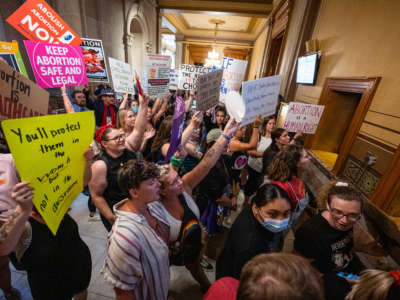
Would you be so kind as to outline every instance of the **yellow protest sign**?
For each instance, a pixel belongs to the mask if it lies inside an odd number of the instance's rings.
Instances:
[[[94,135],[94,115],[92,111],[84,112],[18,119],[13,119],[2,121],[2,126],[16,165],[22,181],[31,181],[30,185],[35,189],[33,202],[39,212],[54,235],[57,231],[60,223],[71,204],[83,189],[83,179],[85,164],[84,154],[88,149]]]
[[[12,42],[8,42],[0,41],[0,52],[7,53],[15,53],[19,52],[18,43],[17,41],[13,40]]]

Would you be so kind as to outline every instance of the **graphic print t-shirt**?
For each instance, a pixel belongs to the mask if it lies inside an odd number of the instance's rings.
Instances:
[[[331,227],[326,219],[320,215],[317,215],[302,224],[295,234],[294,248],[296,252],[308,258],[313,259],[313,266],[317,268],[321,273],[336,272],[342,270],[348,266],[352,259],[351,249],[353,248],[353,230],[341,231]]]

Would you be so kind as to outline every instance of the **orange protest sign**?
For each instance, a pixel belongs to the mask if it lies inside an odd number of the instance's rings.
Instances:
[[[13,13],[6,21],[10,24],[23,35],[30,40],[51,43],[59,43],[79,46],[82,42],[79,37],[44,0],[28,0]]]

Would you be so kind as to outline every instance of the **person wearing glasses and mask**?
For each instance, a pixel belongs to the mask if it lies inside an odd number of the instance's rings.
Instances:
[[[146,120],[147,108],[149,100],[148,96],[139,98],[140,104],[133,131],[128,135],[121,129],[117,129],[110,126],[103,126],[96,132],[96,141],[101,145],[102,153],[99,159],[92,164],[91,172],[92,174],[89,184],[89,188],[92,199],[100,214],[101,219],[107,231],[110,231],[115,220],[115,216],[112,210],[113,206],[127,197],[127,195],[121,191],[117,181],[117,173],[121,166],[128,161],[136,158],[135,152],[139,150],[142,144],[143,135],[146,127]]]
[[[294,250],[303,256],[312,260],[312,265],[324,275],[325,291],[326,299],[343,299],[350,290],[355,279],[342,278],[337,275],[338,271],[353,274],[357,274],[362,270],[362,266],[354,256],[354,252],[358,251],[367,253],[371,255],[380,256],[386,255],[385,251],[374,241],[366,243],[370,238],[360,236],[366,232],[357,230],[358,239],[355,239],[355,233],[356,225],[361,217],[363,208],[363,199],[361,193],[356,190],[345,182],[334,182],[326,187],[321,198],[326,201],[326,209],[321,213],[304,222],[295,233]],[[363,244],[355,242],[360,240]]]
[[[246,263],[258,254],[278,252],[282,251],[284,239],[284,232],[288,227],[291,214],[291,202],[286,192],[279,186],[272,184],[264,184],[258,190],[256,194],[252,199],[252,204],[245,207],[232,225],[225,247],[217,261],[216,268],[216,280],[223,277],[231,277],[239,279],[242,268]]]

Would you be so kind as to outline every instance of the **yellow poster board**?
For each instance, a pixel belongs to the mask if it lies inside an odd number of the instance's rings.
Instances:
[[[75,198],[83,191],[83,179],[85,164],[84,154],[88,149],[94,135],[94,115],[93,111],[18,119],[13,119],[2,121],[2,127],[22,181],[30,181],[34,191],[34,204],[51,231],[55,235],[62,219]]]

